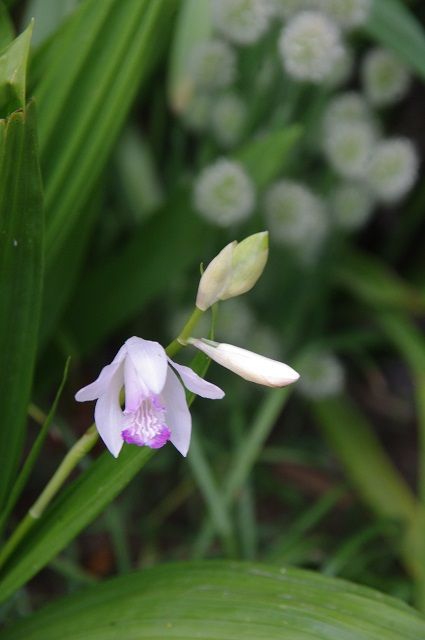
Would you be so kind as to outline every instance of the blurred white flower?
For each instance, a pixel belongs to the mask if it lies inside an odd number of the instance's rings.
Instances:
[[[280,18],[287,19],[300,12],[309,9],[314,8],[314,0],[271,0],[274,14]]]
[[[367,20],[369,16],[372,4],[372,0],[316,0],[316,7],[325,11],[342,29],[351,29],[363,25]]]
[[[265,0],[213,0],[213,6],[214,18],[216,27],[221,34],[233,42],[239,45],[248,45],[257,41],[268,29],[272,13],[270,4]]]
[[[212,106],[210,118],[211,118],[211,127],[216,140],[223,146],[228,148],[233,146],[240,141],[245,127],[247,116],[247,108],[245,102],[238,96],[234,93],[226,93],[216,98]]]
[[[325,15],[315,11],[306,11],[296,15],[288,21],[279,38],[279,49],[283,65],[288,74],[296,79],[320,83],[324,81],[327,76],[329,76],[343,54],[343,48],[339,30],[333,21]]]
[[[190,62],[190,67],[195,85],[198,87],[209,90],[222,89],[231,85],[235,80],[237,68],[236,63],[236,55],[231,46],[227,43],[218,39],[212,39],[200,43],[195,47],[191,53]]]
[[[390,51],[380,48],[376,48],[368,53],[363,61],[362,72],[363,84],[366,95],[371,104],[377,107],[382,107],[394,104],[403,98],[406,94],[410,86],[411,78],[408,68],[399,60],[395,54]]]
[[[333,353],[323,351],[312,351],[302,357],[299,366],[301,376],[298,389],[303,395],[311,399],[319,399],[338,394],[343,390],[345,378],[344,370],[340,362]]]
[[[246,219],[253,211],[255,204],[255,190],[252,182],[243,168],[239,163],[222,158],[220,158],[203,170],[196,180],[194,187],[194,205],[201,215],[214,224],[225,227]]]
[[[395,202],[405,196],[415,183],[418,173],[419,159],[415,148],[411,141],[405,138],[386,139],[379,144],[375,148],[368,166],[367,175],[368,183],[373,193],[381,200],[385,202]]]
[[[323,115],[323,128],[325,133],[341,124],[345,124],[355,122],[361,122],[372,123],[372,113],[367,103],[362,94],[352,91],[340,94],[331,100],[330,100]]]
[[[281,180],[270,187],[265,194],[264,203],[265,215],[272,239],[281,244],[297,249],[306,248],[312,250],[321,243],[328,229],[328,223],[323,203],[309,188],[295,181],[289,180]]]
[[[354,56],[352,50],[343,45],[341,55],[329,73],[324,79],[324,84],[330,88],[335,89],[347,83],[353,73],[354,63]]]
[[[367,171],[368,164],[371,158],[374,146],[376,142],[376,136],[374,130],[368,123],[362,122],[353,122],[349,123],[342,123],[328,129],[324,144],[324,151],[329,162],[335,171],[342,176],[348,178],[359,178],[364,176]]]
[[[345,231],[354,231],[359,229],[367,223],[373,212],[375,200],[369,189],[363,183],[350,182],[340,184],[334,189],[330,197],[330,206],[334,222],[337,226]]]

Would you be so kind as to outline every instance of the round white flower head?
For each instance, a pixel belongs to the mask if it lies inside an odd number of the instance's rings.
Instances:
[[[226,227],[245,219],[252,213],[255,203],[255,191],[252,182],[241,165],[235,162],[222,158],[204,169],[197,179],[194,188],[194,205],[201,215],[211,222],[219,226]]]
[[[204,93],[195,93],[190,101],[187,105],[182,114],[183,121],[187,128],[195,132],[202,132],[208,129],[210,120],[211,102],[211,97]]]
[[[343,368],[339,360],[331,353],[324,351],[313,351],[304,355],[300,364],[300,372],[299,391],[305,396],[311,399],[320,399],[340,393],[344,386],[345,377]]]
[[[214,0],[213,5],[215,24],[220,33],[233,42],[239,45],[248,45],[257,41],[265,33],[269,26],[270,18],[272,14],[271,7],[267,1],[263,0]]]
[[[369,52],[363,61],[362,74],[364,89],[367,97],[370,103],[378,107],[382,107],[394,104],[403,98],[409,89],[411,78],[410,74],[406,66],[390,51],[381,48],[377,48]]]
[[[329,75],[343,54],[343,47],[341,42],[340,33],[336,25],[325,15],[315,11],[306,11],[296,15],[288,21],[279,38],[279,49],[283,64],[288,74],[296,79],[320,83]]]
[[[308,240],[319,246],[325,235],[328,225],[323,203],[309,188],[295,181],[287,180],[281,180],[270,187],[265,195],[264,201],[265,213],[271,236],[280,244],[295,248],[303,248]]]
[[[211,127],[215,137],[220,144],[225,147],[231,147],[238,143],[241,139],[246,122],[247,114],[247,109],[245,103],[240,97],[233,93],[229,93],[219,96],[213,104],[211,111]]]
[[[345,231],[354,231],[359,229],[366,224],[370,218],[374,208],[375,201],[369,189],[361,183],[352,183],[349,182],[341,184],[335,188],[330,197],[330,206],[333,218],[337,226]]]
[[[403,138],[396,138],[382,141],[375,149],[368,167],[367,175],[369,186],[376,197],[385,202],[395,202],[405,196],[415,183],[418,172],[419,159],[415,148],[410,140]]]
[[[360,93],[349,91],[341,94],[332,99],[328,104],[323,116],[323,128],[325,132],[339,125],[354,122],[372,122],[372,114],[366,101]]]
[[[351,29],[363,25],[367,20],[369,16],[372,4],[372,0],[316,0],[316,6],[324,11],[342,28],[347,29]]]
[[[236,75],[236,56],[234,51],[231,46],[227,43],[218,39],[213,39],[202,42],[191,51],[190,65],[195,85],[206,90],[210,90],[226,88],[234,82]]]
[[[362,177],[366,174],[369,161],[371,157],[376,139],[375,133],[373,129],[368,123],[362,122],[352,122],[350,123],[340,124],[332,128],[328,129],[326,138],[324,142],[324,150],[329,162],[335,171],[340,175],[347,178],[358,178]]]

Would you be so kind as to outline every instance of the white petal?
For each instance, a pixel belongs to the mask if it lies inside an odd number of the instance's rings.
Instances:
[[[187,389],[202,397],[213,399],[220,399],[224,397],[224,392],[217,386],[205,380],[196,373],[189,367],[176,363],[169,358],[168,357],[169,362],[177,371],[182,379],[183,382]]]
[[[131,358],[127,357],[125,361],[124,366],[124,377],[125,399],[125,412],[131,412],[136,411],[140,405],[141,401],[145,398],[149,396],[149,390],[140,377]]]
[[[122,385],[122,372],[118,371],[112,379],[106,392],[100,396],[96,404],[95,411],[95,421],[98,432],[106,446],[114,457],[117,457],[123,445],[123,440],[121,434],[124,424],[125,419],[120,406],[119,396]]]
[[[299,379],[299,374],[293,369],[287,365],[278,361],[265,357],[235,346],[223,343],[215,343],[211,341],[191,339],[188,341],[202,351],[212,359],[247,380],[270,387],[282,387],[290,384]]]
[[[80,402],[95,400],[105,393],[109,385],[112,378],[119,368],[122,361],[125,358],[126,350],[125,344],[120,349],[112,362],[104,367],[95,381],[79,390],[75,395],[75,399]]]
[[[126,341],[128,356],[131,360],[141,384],[141,388],[146,387],[151,394],[160,394],[164,386],[166,378],[168,365],[165,351],[161,345],[157,342],[145,340],[137,337],[132,337]]]
[[[220,252],[208,265],[201,277],[198,289],[196,301],[196,306],[200,309],[204,311],[217,302],[227,287],[232,274],[232,260],[234,249],[238,243],[235,240],[224,247]]]
[[[171,442],[182,455],[186,456],[189,448],[191,433],[191,417],[189,409],[187,405],[184,389],[177,377],[169,367],[166,382],[163,390],[162,395],[166,409],[166,423],[171,432]]]

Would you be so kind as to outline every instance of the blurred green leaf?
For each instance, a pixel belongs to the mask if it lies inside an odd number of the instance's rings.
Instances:
[[[15,112],[6,120],[0,120],[0,288],[1,295],[0,314],[0,351],[1,357],[0,380],[0,399],[3,427],[0,431],[0,505],[8,494],[20,458],[25,434],[27,410],[30,397],[34,364],[36,355],[42,288],[43,258],[43,234],[42,191],[37,152],[34,105],[30,104],[25,110]]]
[[[262,189],[279,176],[284,168],[286,167],[291,153],[294,149],[296,144],[300,139],[302,134],[302,128],[297,125],[293,125],[282,131],[274,131],[247,143],[236,153],[234,154],[234,158],[242,163],[257,187],[257,188]]]
[[[17,109],[24,108],[26,100],[26,79],[27,65],[32,32],[33,28],[33,23],[31,22],[27,29],[0,52],[0,116],[5,117]],[[5,28],[7,31],[7,22]]]
[[[190,101],[194,90],[193,81],[190,73],[191,69],[191,59],[198,44],[209,39],[212,33],[212,4],[210,0],[181,0],[170,53],[168,84],[168,95],[171,108],[178,113],[183,111]]]
[[[67,328],[73,335],[82,352],[86,352],[94,348],[124,323],[135,317],[147,302],[160,295],[165,295],[170,285],[170,279],[184,273],[191,267],[199,263],[200,254],[193,249],[202,247],[205,234],[205,226],[201,219],[191,210],[189,194],[184,190],[166,204],[164,208],[137,230],[120,252],[115,253],[112,257],[98,265],[88,273],[78,288],[75,302],[71,302],[67,320]],[[79,310],[84,308],[84,315]]]
[[[259,564],[215,561],[202,563],[166,565],[110,580],[58,601],[0,634],[1,640],[47,640],[83,638],[87,640],[137,639],[162,640],[168,638],[218,640],[358,640],[418,640],[425,637],[425,620],[420,614],[403,603],[373,590],[333,578],[328,578],[298,569]]]
[[[8,12],[3,2],[0,1],[0,50],[5,48],[14,38],[14,27]]]
[[[425,78],[425,33],[420,23],[405,4],[399,0],[373,0],[372,5],[372,11],[368,22],[365,28],[368,34],[379,43],[397,53],[399,57],[423,78]]]
[[[346,247],[340,259],[335,263],[334,277],[354,294],[370,305],[376,308],[390,308],[407,310],[416,312],[425,310],[425,296],[411,285],[398,276],[386,263],[375,257],[348,247]]]
[[[401,544],[401,551],[408,569],[415,575],[423,573],[423,567],[418,559],[420,544],[417,527],[420,510],[419,504],[404,479],[399,473],[375,435],[367,420],[348,398],[340,396],[325,399],[310,403],[311,410],[321,431],[341,462],[352,484],[366,503],[376,514],[402,523],[405,529],[405,537]]]
[[[124,488],[153,455],[152,449],[125,446],[118,459],[113,458],[109,452],[104,452],[85,473],[75,480],[46,512],[17,549],[0,574],[0,602],[6,599],[41,569],[65,547],[76,535],[96,518],[103,510]]]

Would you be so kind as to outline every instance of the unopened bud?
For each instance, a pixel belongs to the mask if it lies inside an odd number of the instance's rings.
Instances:
[[[220,300],[225,300],[245,293],[253,287],[263,272],[268,256],[268,232],[261,232],[250,236],[239,243],[235,241],[227,245],[212,261],[206,269],[201,278],[197,293],[196,306],[204,311]]]

